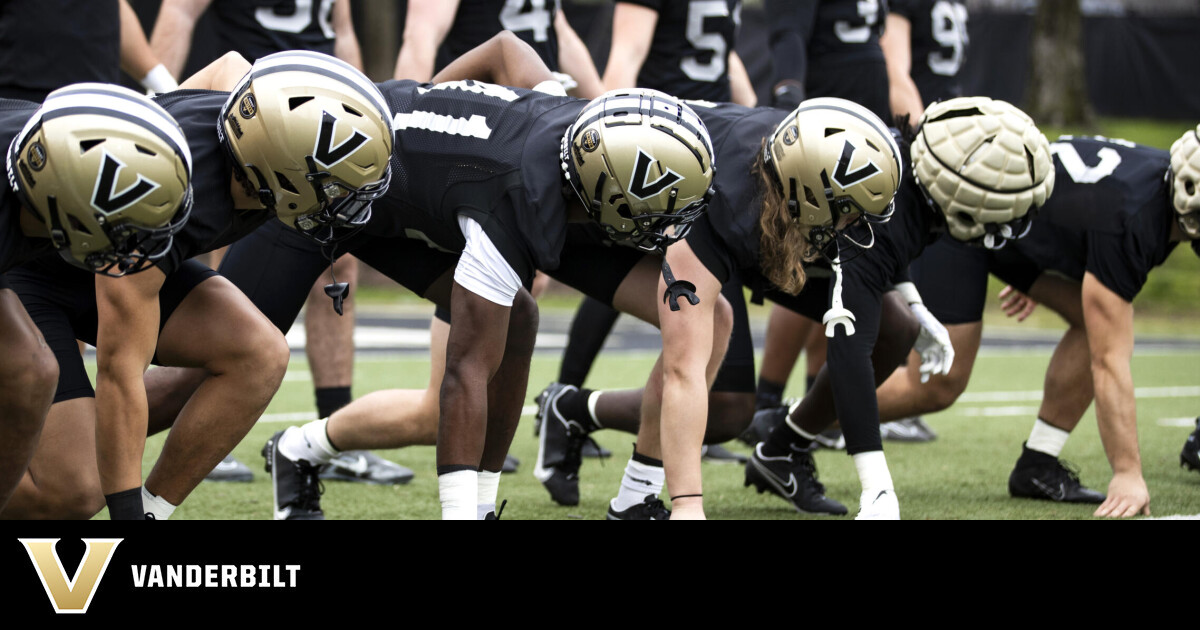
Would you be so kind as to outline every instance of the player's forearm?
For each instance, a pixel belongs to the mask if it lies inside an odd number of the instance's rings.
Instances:
[[[565,18],[561,13],[558,18],[564,26],[556,30],[559,42],[559,65],[562,71],[572,77],[578,85],[572,92],[572,95],[580,98],[593,99],[601,95],[604,91],[604,85],[585,45],[572,28],[567,25]]]
[[[335,41],[334,52],[336,57],[360,70],[363,70],[363,61],[360,47],[357,39],[351,32],[349,36],[339,35]]]
[[[432,37],[419,33],[411,33],[406,29],[403,45],[400,50],[394,75],[396,79],[409,79],[421,82],[429,82],[433,75],[436,61],[436,51],[440,42],[434,41]]]
[[[118,361],[117,365],[106,364],[97,372],[96,403],[96,433],[97,455],[102,490],[106,495],[139,487],[142,483],[141,468],[148,422],[148,406],[142,376],[144,370],[127,361]]]
[[[120,0],[120,64],[122,71],[137,80],[142,80],[160,62],[152,50],[135,12],[126,0]]]
[[[150,38],[150,48],[157,59],[176,77],[181,77],[190,49],[196,19],[189,7],[181,6],[181,3],[168,3],[164,4],[160,11]]]
[[[1098,427],[1103,444],[1114,473],[1132,473],[1141,474],[1140,453],[1137,434],[1136,406],[1132,377],[1128,357],[1107,356],[1093,358],[1092,371]]]

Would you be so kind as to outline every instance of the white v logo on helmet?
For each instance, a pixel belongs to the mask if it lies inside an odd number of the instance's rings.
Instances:
[[[650,167],[656,161],[639,146],[637,157],[629,191],[636,198],[643,200],[656,196],[671,186],[684,179],[681,175],[667,167],[665,173],[653,182],[646,181],[650,174]]]
[[[97,178],[92,198],[92,205],[98,210],[107,216],[133,205],[158,188],[160,184],[149,180],[139,173],[137,181],[118,193],[115,188],[120,170],[126,166],[105,150],[100,171]]]
[[[333,145],[335,128],[338,120],[328,112],[324,110],[320,130],[314,150],[314,157],[317,162],[327,168],[334,166],[347,158],[370,139],[356,128],[352,136],[336,146]]]

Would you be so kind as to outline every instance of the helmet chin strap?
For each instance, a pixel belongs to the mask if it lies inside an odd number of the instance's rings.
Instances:
[[[681,307],[678,302],[678,298],[683,297],[693,306],[700,304],[700,298],[695,294],[696,286],[691,282],[675,279],[670,266],[666,259],[664,250],[661,273],[668,286],[663,297],[664,303],[669,303],[670,311],[679,311]]]
[[[330,268],[332,283],[324,286],[324,291],[326,295],[332,299],[335,312],[340,316],[344,315],[343,309],[344,301],[350,294],[349,283],[343,282],[337,282],[334,270],[334,264],[336,261],[336,253],[337,243],[334,243],[329,250]]]

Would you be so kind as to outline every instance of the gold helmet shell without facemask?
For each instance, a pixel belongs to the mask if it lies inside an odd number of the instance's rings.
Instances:
[[[236,166],[237,176],[266,208],[273,210],[279,219],[317,241],[325,244],[346,237],[370,219],[370,202],[386,193],[390,178],[390,161],[394,139],[389,107],[379,89],[357,69],[333,57],[313,52],[291,51],[260,58],[232,92],[221,112],[219,133]]]
[[[1178,223],[1186,235],[1192,239],[1200,239],[1200,125],[1186,133],[1173,143],[1170,152],[1172,197]]]
[[[979,242],[990,248],[998,248],[1008,239],[1019,238],[1027,232],[1033,217],[1053,192],[1055,172],[1048,142],[1029,116],[1009,103],[984,97],[967,97],[936,103],[926,109],[911,147],[914,174],[922,190],[935,207],[945,216],[949,233],[960,241]]]
[[[645,89],[622,89],[609,92],[588,104],[565,133],[562,142],[562,167],[571,186],[592,218],[600,224],[613,241],[628,241],[642,249],[657,250],[684,236],[693,221],[705,211],[711,194],[714,169],[712,144],[705,126],[692,109],[681,101],[658,91]]]
[[[96,273],[117,276],[140,271],[167,254],[173,243],[173,235],[185,225],[192,206],[191,178],[192,162],[186,139],[177,122],[151,99],[119,86],[84,82],[53,91],[12,142],[7,153],[7,172],[10,183],[24,207],[44,225],[55,247],[68,262]]]
[[[792,217],[804,226],[830,226],[845,216],[857,211],[867,218],[885,220],[892,215],[894,197],[902,176],[900,152],[888,128],[877,116],[858,104],[839,98],[814,98],[804,102],[781,122],[768,140],[765,157],[782,187]]]

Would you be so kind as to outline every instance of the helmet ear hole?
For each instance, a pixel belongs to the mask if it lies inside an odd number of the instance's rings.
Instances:
[[[67,218],[72,230],[84,233],[90,236],[93,235],[92,231],[87,228],[78,218],[68,213]]]
[[[975,218],[968,213],[960,211],[960,212],[955,213],[956,220],[965,225],[969,227],[974,226],[976,222]]]
[[[293,194],[299,195],[299,192],[296,188],[285,175],[277,171],[276,170],[275,175],[279,183],[281,188]]]
[[[1189,196],[1194,195],[1196,191],[1195,182],[1192,180],[1186,180],[1184,183],[1185,190]]]
[[[622,218],[631,220],[634,218],[631,210],[629,205],[625,203],[621,203],[616,209],[617,214]]]
[[[808,186],[803,186],[805,197],[805,201],[809,204],[814,207],[819,207],[818,199],[814,193],[814,191]]]

